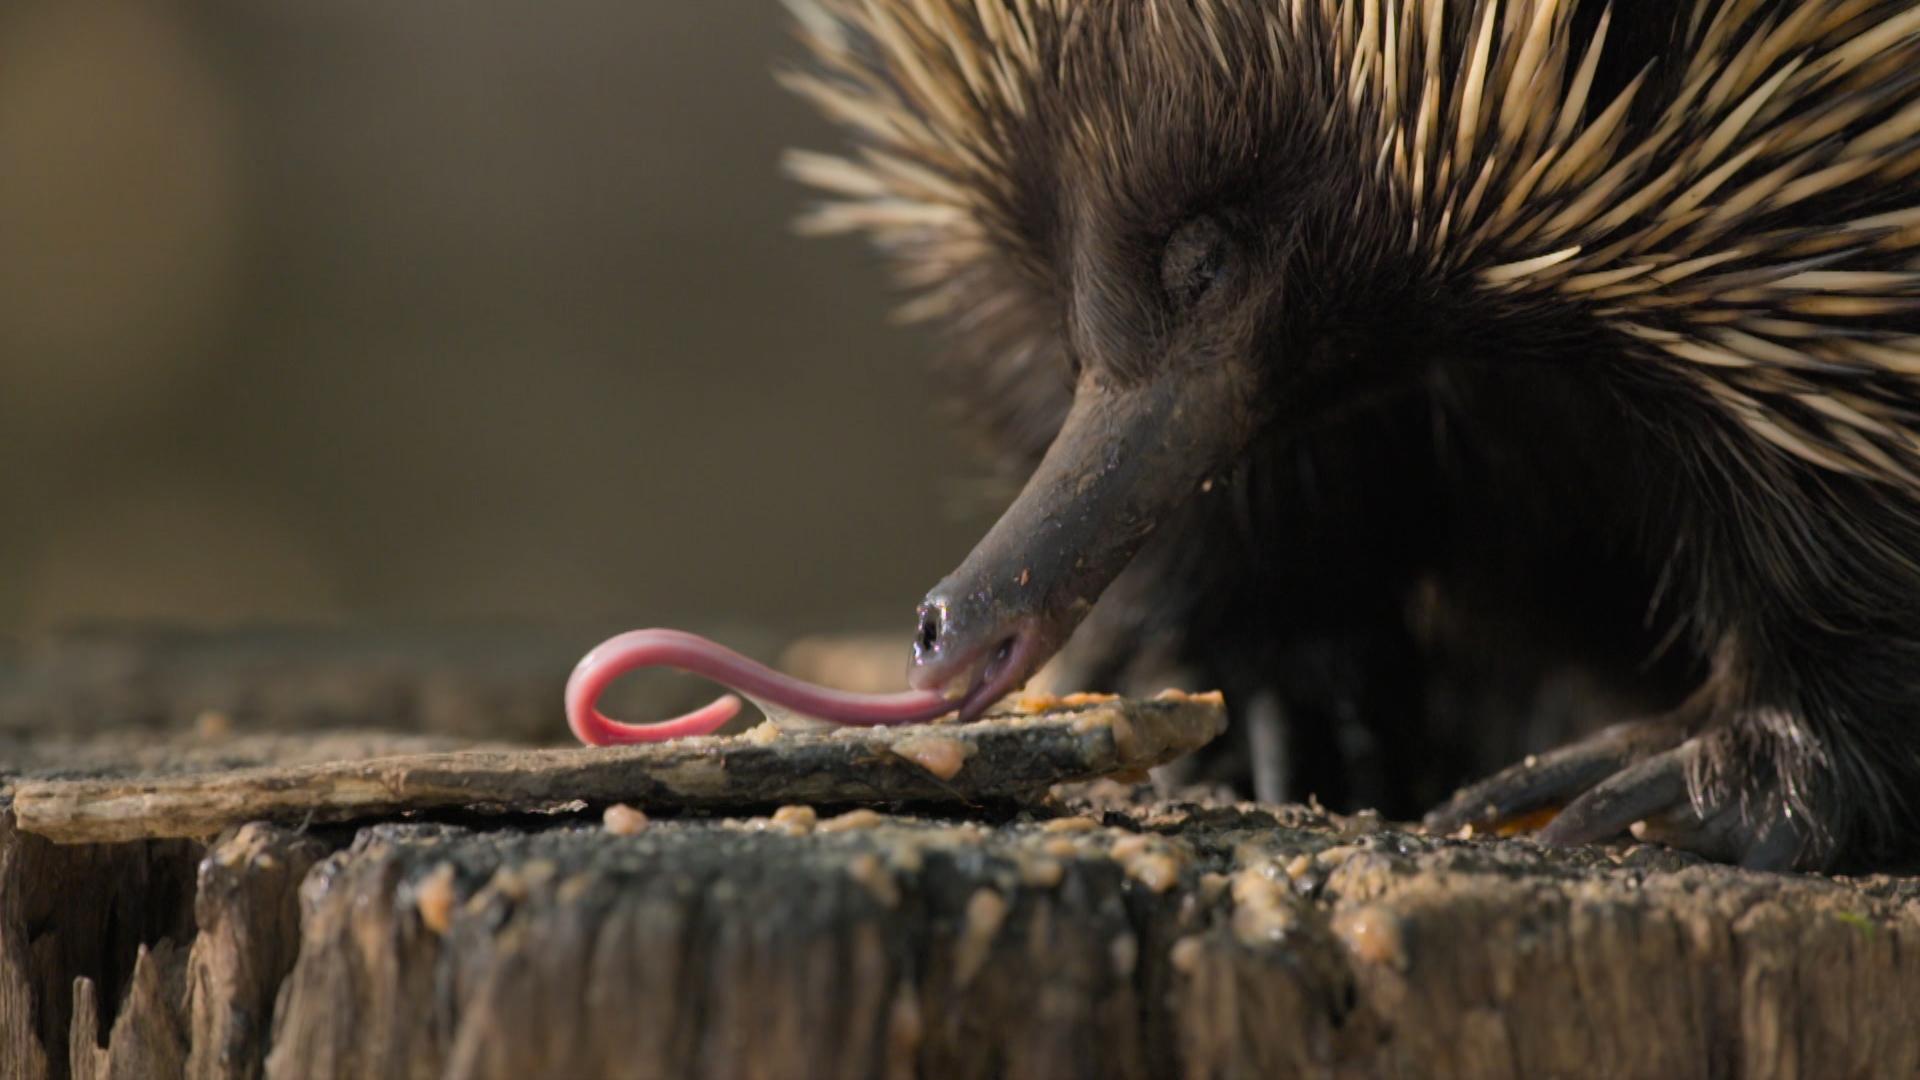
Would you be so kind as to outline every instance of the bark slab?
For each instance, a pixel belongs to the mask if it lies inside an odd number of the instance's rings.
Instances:
[[[13,779],[12,807],[19,829],[63,843],[116,842],[159,837],[204,837],[253,820],[326,823],[449,809],[544,813],[579,804],[628,803],[657,810],[722,809],[783,803],[933,803],[966,806],[1033,796],[1053,784],[1150,769],[1199,748],[1224,730],[1225,714],[1218,695],[1178,696],[1147,701],[1106,701],[1035,714],[1007,713],[964,724],[942,722],[898,728],[845,728],[829,732],[781,733],[766,725],[739,737],[719,736],[616,748],[470,750],[386,755],[158,775],[142,767],[132,775],[47,779],[29,773]],[[303,760],[309,749],[271,742]],[[378,743],[343,745],[357,754]]]

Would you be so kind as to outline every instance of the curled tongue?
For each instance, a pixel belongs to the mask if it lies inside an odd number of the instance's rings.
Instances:
[[[570,726],[582,743],[597,745],[654,742],[712,733],[739,713],[741,698],[728,694],[693,712],[658,723],[634,724],[609,719],[596,706],[605,689],[620,676],[645,667],[669,667],[712,680],[745,695],[766,710],[800,715],[843,725],[884,725],[923,722],[953,711],[960,703],[936,691],[912,691],[883,695],[851,693],[818,686],[775,671],[698,635],[670,629],[647,629],[620,634],[592,650],[577,664],[566,688],[565,700]]]

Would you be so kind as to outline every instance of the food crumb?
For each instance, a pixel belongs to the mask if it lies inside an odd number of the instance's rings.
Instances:
[[[1199,887],[1201,899],[1208,903],[1215,902],[1226,890],[1230,880],[1225,875],[1218,872],[1210,871],[1202,874],[1199,880]]]
[[[1189,935],[1175,942],[1169,953],[1169,959],[1176,971],[1190,976],[1196,972],[1200,966],[1205,948],[1203,940],[1197,935]]]
[[[740,734],[738,738],[754,745],[766,746],[780,739],[783,733],[781,727],[772,720],[768,719]]]
[[[1390,966],[1399,971],[1406,971],[1411,961],[1407,951],[1404,920],[1397,914],[1379,905],[1375,904],[1340,913],[1333,922],[1333,930],[1356,958],[1368,963]]]
[[[973,750],[969,745],[951,736],[915,733],[893,741],[888,747],[892,753],[919,766],[931,775],[943,781],[953,779],[964,765]]]
[[[1337,870],[1355,855],[1357,849],[1351,845],[1339,845],[1324,849],[1314,855],[1314,862],[1317,867],[1327,871]]]
[[[1245,870],[1233,875],[1230,887],[1234,905],[1232,924],[1235,935],[1243,944],[1254,946],[1280,942],[1297,925],[1298,917],[1290,893],[1272,878],[1257,870]]]
[[[963,933],[954,948],[954,977],[956,984],[963,986],[971,982],[985,964],[993,940],[999,931],[1008,913],[1008,903],[997,891],[982,888],[971,895],[966,906]]]
[[[919,1000],[910,988],[911,983],[903,983],[895,996],[888,1015],[886,1036],[890,1076],[913,1075],[919,1071],[918,1053],[924,1036],[924,1022]]]
[[[920,848],[909,840],[889,845],[888,854],[889,861],[894,868],[905,873],[918,873],[924,866],[924,856]]]
[[[423,925],[436,935],[444,935],[450,926],[452,913],[456,899],[454,867],[448,863],[441,863],[415,886],[415,904]]]
[[[234,725],[231,715],[225,711],[209,709],[201,712],[195,717],[194,728],[196,736],[202,739],[214,739],[223,738],[233,733]]]
[[[1496,824],[1492,830],[1497,835],[1503,837],[1512,837],[1538,831],[1554,820],[1562,808],[1556,805],[1513,816]]]
[[[645,829],[650,821],[645,813],[627,804],[616,804],[607,808],[603,815],[603,825],[606,830],[614,835],[627,836],[635,835]]]
[[[883,865],[877,856],[871,853],[863,853],[848,861],[847,873],[882,905],[890,909],[898,907],[901,898],[898,887],[891,874]]]
[[[1014,700],[1014,711],[1030,715],[1068,708],[1076,708],[1109,703],[1118,700],[1118,695],[1103,693],[1077,692],[1064,695],[1044,693],[1023,693]]]
[[[1047,822],[1041,827],[1043,831],[1049,833],[1080,833],[1091,832],[1099,828],[1099,823],[1086,816],[1074,816],[1054,819]]]
[[[1179,876],[1178,865],[1172,856],[1162,853],[1149,853],[1129,861],[1124,868],[1128,875],[1155,893],[1165,893],[1177,883]]]
[[[1049,889],[1058,886],[1064,878],[1064,866],[1058,859],[1043,857],[1025,857],[1020,862],[1019,867],[1021,882],[1028,887]]]
[[[597,879],[589,874],[581,873],[569,877],[562,882],[556,892],[556,898],[564,904],[575,903],[595,886]]]
[[[523,901],[528,897],[528,882],[522,874],[511,867],[500,867],[495,873],[488,883],[487,890],[516,903]]]
[[[813,831],[818,821],[817,813],[812,806],[801,804],[790,804],[778,808],[770,817],[771,823],[791,835],[804,835]]]
[[[884,823],[885,817],[872,809],[862,808],[850,811],[818,823],[817,831],[823,833],[834,833],[875,828]]]
[[[1155,893],[1164,893],[1178,883],[1180,862],[1160,839],[1140,834],[1129,834],[1115,841],[1109,849],[1109,856],[1120,865],[1128,876]]]
[[[1190,692],[1174,688],[1167,688],[1154,695],[1153,700],[1160,701],[1195,703],[1224,706],[1224,693],[1219,689],[1203,692]]]
[[[1113,714],[1103,712],[1082,716],[1075,719],[1069,729],[1075,734],[1082,735],[1108,728],[1112,723],[1114,718]]]

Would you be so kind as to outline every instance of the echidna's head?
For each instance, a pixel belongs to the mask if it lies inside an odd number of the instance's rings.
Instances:
[[[859,136],[858,150],[844,158],[796,153],[788,164],[799,177],[838,196],[807,219],[817,231],[867,231],[894,257],[917,294],[909,313],[949,321],[966,353],[961,369],[984,415],[1016,449],[1041,458],[1023,492],[968,558],[924,600],[914,646],[914,685],[965,694],[963,713],[978,711],[1032,674],[1060,645],[1160,522],[1234,465],[1279,402],[1312,381],[1319,349],[1302,314],[1315,292],[1293,264],[1307,234],[1355,195],[1327,173],[1326,89],[1276,4],[994,0],[818,0],[795,5],[821,69],[787,80]]]
[[[1920,337],[1913,331],[1920,227],[1910,179],[1920,170],[1910,79],[1920,54],[1911,3],[1806,0],[1760,18],[1751,3],[1643,4],[1613,35],[1646,38],[1616,57],[1606,42],[1616,5],[1537,0],[791,0],[819,67],[789,82],[857,137],[849,156],[795,155],[792,171],[836,196],[808,218],[817,231],[865,231],[893,256],[915,296],[908,314],[947,321],[961,346],[960,386],[1005,442],[1037,466],[1023,493],[965,563],[926,599],[915,645],[915,684],[960,689],[973,712],[1031,673],[1063,640],[1157,525],[1260,440],[1395,372],[1445,342],[1544,341],[1571,328],[1678,396],[1755,477],[1808,467],[1920,498],[1920,444],[1910,403],[1920,391]],[[1407,312],[1388,330],[1368,312]]]

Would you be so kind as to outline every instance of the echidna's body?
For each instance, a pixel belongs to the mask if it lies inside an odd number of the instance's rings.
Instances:
[[[1643,818],[1657,835],[1717,857],[1778,865],[1877,860],[1920,849],[1920,80],[1920,5],[1911,0],[1712,0],[1603,4],[1564,0],[795,0],[817,66],[792,82],[858,138],[851,156],[795,155],[794,172],[838,197],[809,218],[818,229],[867,231],[900,262],[916,316],[946,320],[958,334],[960,383],[982,418],[1038,472],[1006,519],[930,601],[919,644],[923,684],[947,682],[985,663],[981,694],[1023,679],[1106,594],[1076,652],[1096,682],[1150,665],[1225,684],[1257,731],[1262,710],[1285,717],[1306,788],[1337,790],[1330,763],[1386,763],[1350,795],[1392,801],[1432,775],[1478,768],[1559,722],[1539,688],[1573,656],[1608,688],[1563,694],[1637,720],[1494,778],[1439,815],[1447,825],[1577,800],[1549,830],[1558,839],[1599,838]]]

